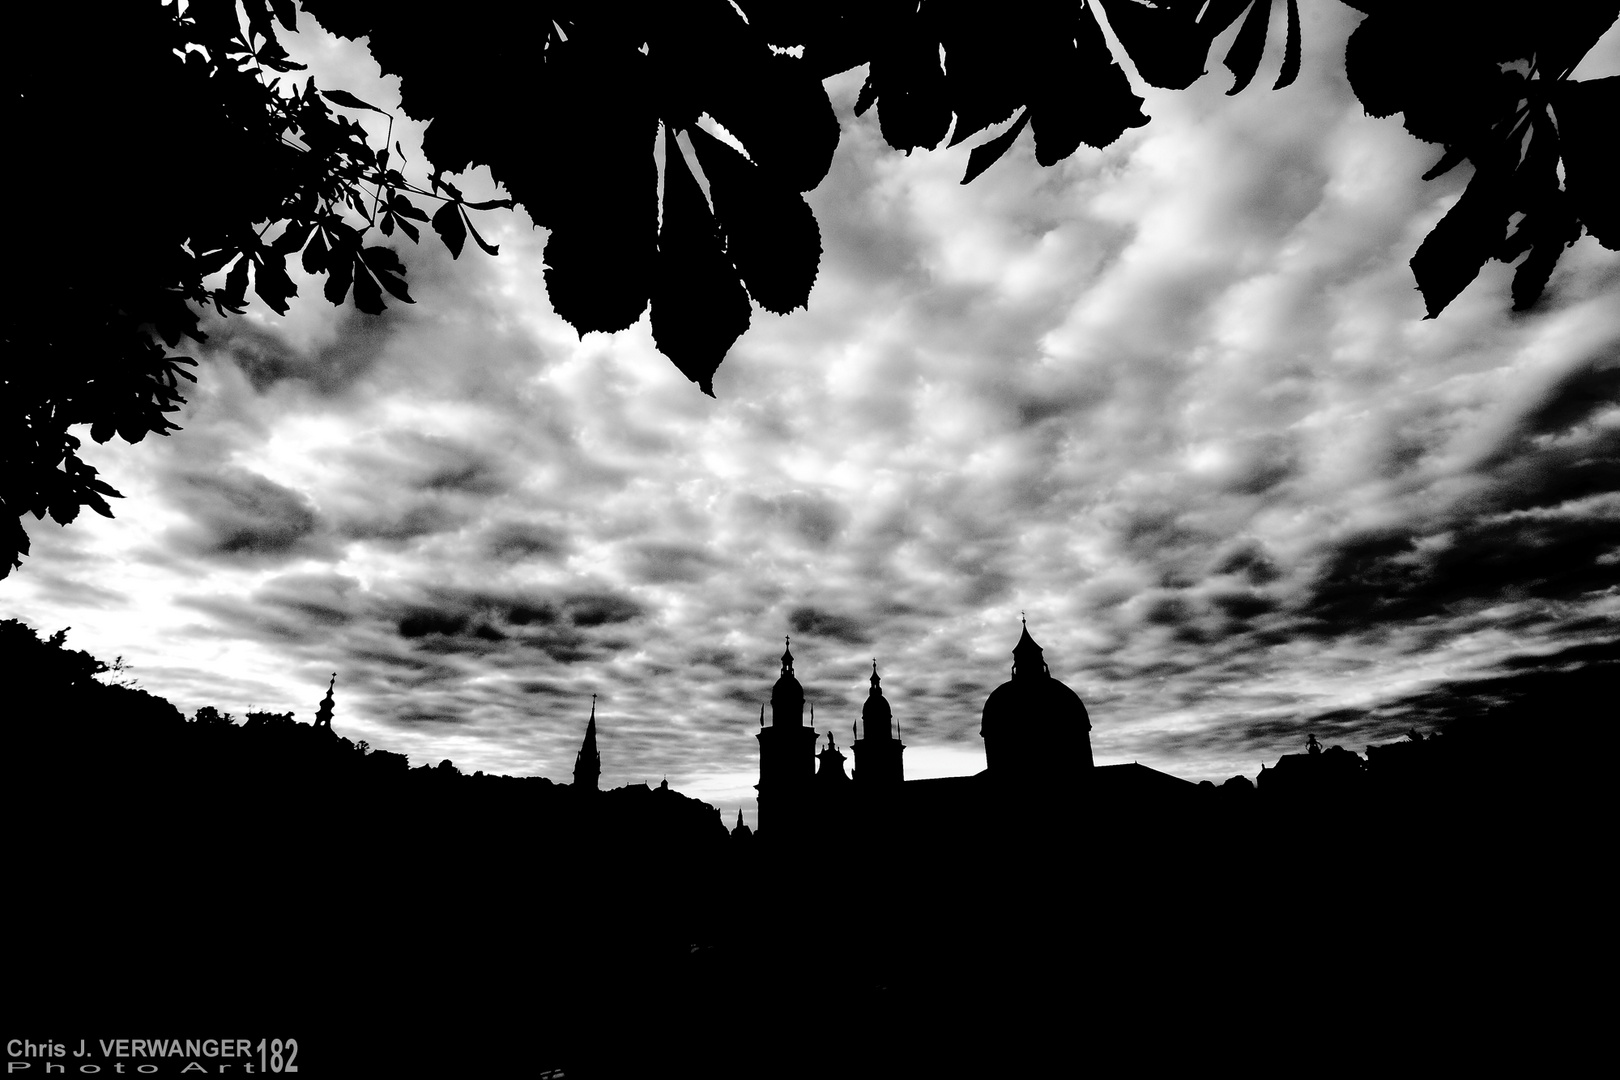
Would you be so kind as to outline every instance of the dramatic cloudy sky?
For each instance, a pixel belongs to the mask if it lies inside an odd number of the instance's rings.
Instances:
[[[1249,91],[1229,99],[1224,71],[1181,94],[1143,90],[1151,124],[1044,170],[1025,141],[973,185],[960,186],[967,150],[898,156],[852,108],[861,71],[829,82],[845,131],[832,172],[812,196],[826,251],[807,313],[756,314],[705,398],[653,349],[647,326],[581,340],[553,314],[542,286],[544,234],[519,213],[479,219],[502,254],[451,259],[436,242],[403,250],[417,303],[375,318],[329,307],[311,282],[287,319],[262,311],[214,324],[180,435],[90,453],[124,498],[114,520],[30,524],[35,554],[0,589],[0,610],[105,658],[123,654],[140,683],[182,708],[293,710],[307,721],[336,670],[339,731],[422,762],[567,779],[595,692],[606,785],[659,779],[752,819],[758,718],[788,633],[818,724],[846,743],[875,656],[906,741],[908,776],[965,774],[983,767],[978,712],[1006,675],[1022,609],[1051,666],[1089,705],[1098,762],[1139,761],[1194,780],[1250,774],[1315,733],[1356,750],[1433,720],[1437,692],[1613,653],[1620,602],[1620,257],[1585,238],[1566,253],[1537,312],[1509,313],[1509,269],[1495,263],[1436,320],[1426,321],[1406,262],[1467,179],[1419,180],[1439,152],[1359,110],[1341,75],[1349,8],[1307,4],[1301,80],[1272,94],[1273,54]],[[393,109],[397,96],[361,47],[308,34],[299,46],[321,79]],[[1587,63],[1595,74],[1620,72],[1620,40],[1612,31]],[[393,133],[410,147],[422,127],[401,117]]]

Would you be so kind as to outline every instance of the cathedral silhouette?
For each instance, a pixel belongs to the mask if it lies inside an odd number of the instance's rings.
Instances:
[[[757,835],[768,844],[804,839],[829,828],[849,827],[845,835],[859,835],[862,825],[879,819],[907,831],[965,836],[983,827],[998,828],[1010,814],[1030,825],[1063,826],[1083,806],[1102,800],[1113,808],[1159,813],[1176,809],[1197,790],[1192,783],[1138,764],[1095,766],[1090,741],[1091,719],[1078,693],[1054,677],[1025,622],[1014,650],[1010,678],[991,692],[983,707],[981,728],[987,768],[972,776],[905,780],[904,751],[891,705],[884,695],[875,659],[858,725],[852,724],[853,776],[846,772],[847,757],[829,730],[823,735],[805,722],[806,696],[796,675],[789,639],[770,698],[770,724],[760,712]]]

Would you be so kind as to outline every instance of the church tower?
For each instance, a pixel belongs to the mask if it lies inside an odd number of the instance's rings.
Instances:
[[[328,691],[319,706],[314,719],[314,727],[332,733],[332,721],[335,710],[334,692],[336,673],[332,673]]]
[[[781,659],[781,673],[771,692],[771,725],[764,726],[763,707],[761,713],[761,729],[757,734],[760,746],[760,782],[756,786],[758,793],[757,827],[759,835],[772,837],[771,843],[779,842],[785,834],[798,832],[808,822],[816,759],[816,733],[804,725],[805,694],[795,675],[789,640]]]
[[[862,709],[861,717],[866,736],[854,741],[855,768],[854,779],[865,790],[898,787],[903,781],[903,745],[894,729],[891,709],[883,694],[877,669],[877,663],[874,658],[868,697]]]
[[[577,757],[574,771],[573,786],[579,790],[599,791],[599,780],[601,769],[600,759],[597,746],[597,737],[594,712],[596,697],[593,693],[592,708],[582,746]]]

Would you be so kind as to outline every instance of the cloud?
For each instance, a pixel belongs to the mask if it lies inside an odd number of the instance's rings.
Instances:
[[[803,635],[825,637],[847,644],[866,644],[870,639],[862,626],[853,618],[818,610],[812,607],[797,607],[789,614],[788,624],[794,632]]]
[[[175,469],[166,478],[170,501],[187,515],[188,523],[171,533],[172,542],[181,553],[206,559],[247,562],[282,562],[298,556],[320,554],[331,549],[319,535],[322,523],[307,497],[246,468],[226,466],[217,469],[191,468]]]

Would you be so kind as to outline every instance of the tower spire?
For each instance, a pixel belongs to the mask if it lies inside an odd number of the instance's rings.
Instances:
[[[599,790],[600,766],[595,719],[595,705],[597,695],[593,693],[591,712],[581,749],[576,759],[573,785],[578,788],[594,791]]]

